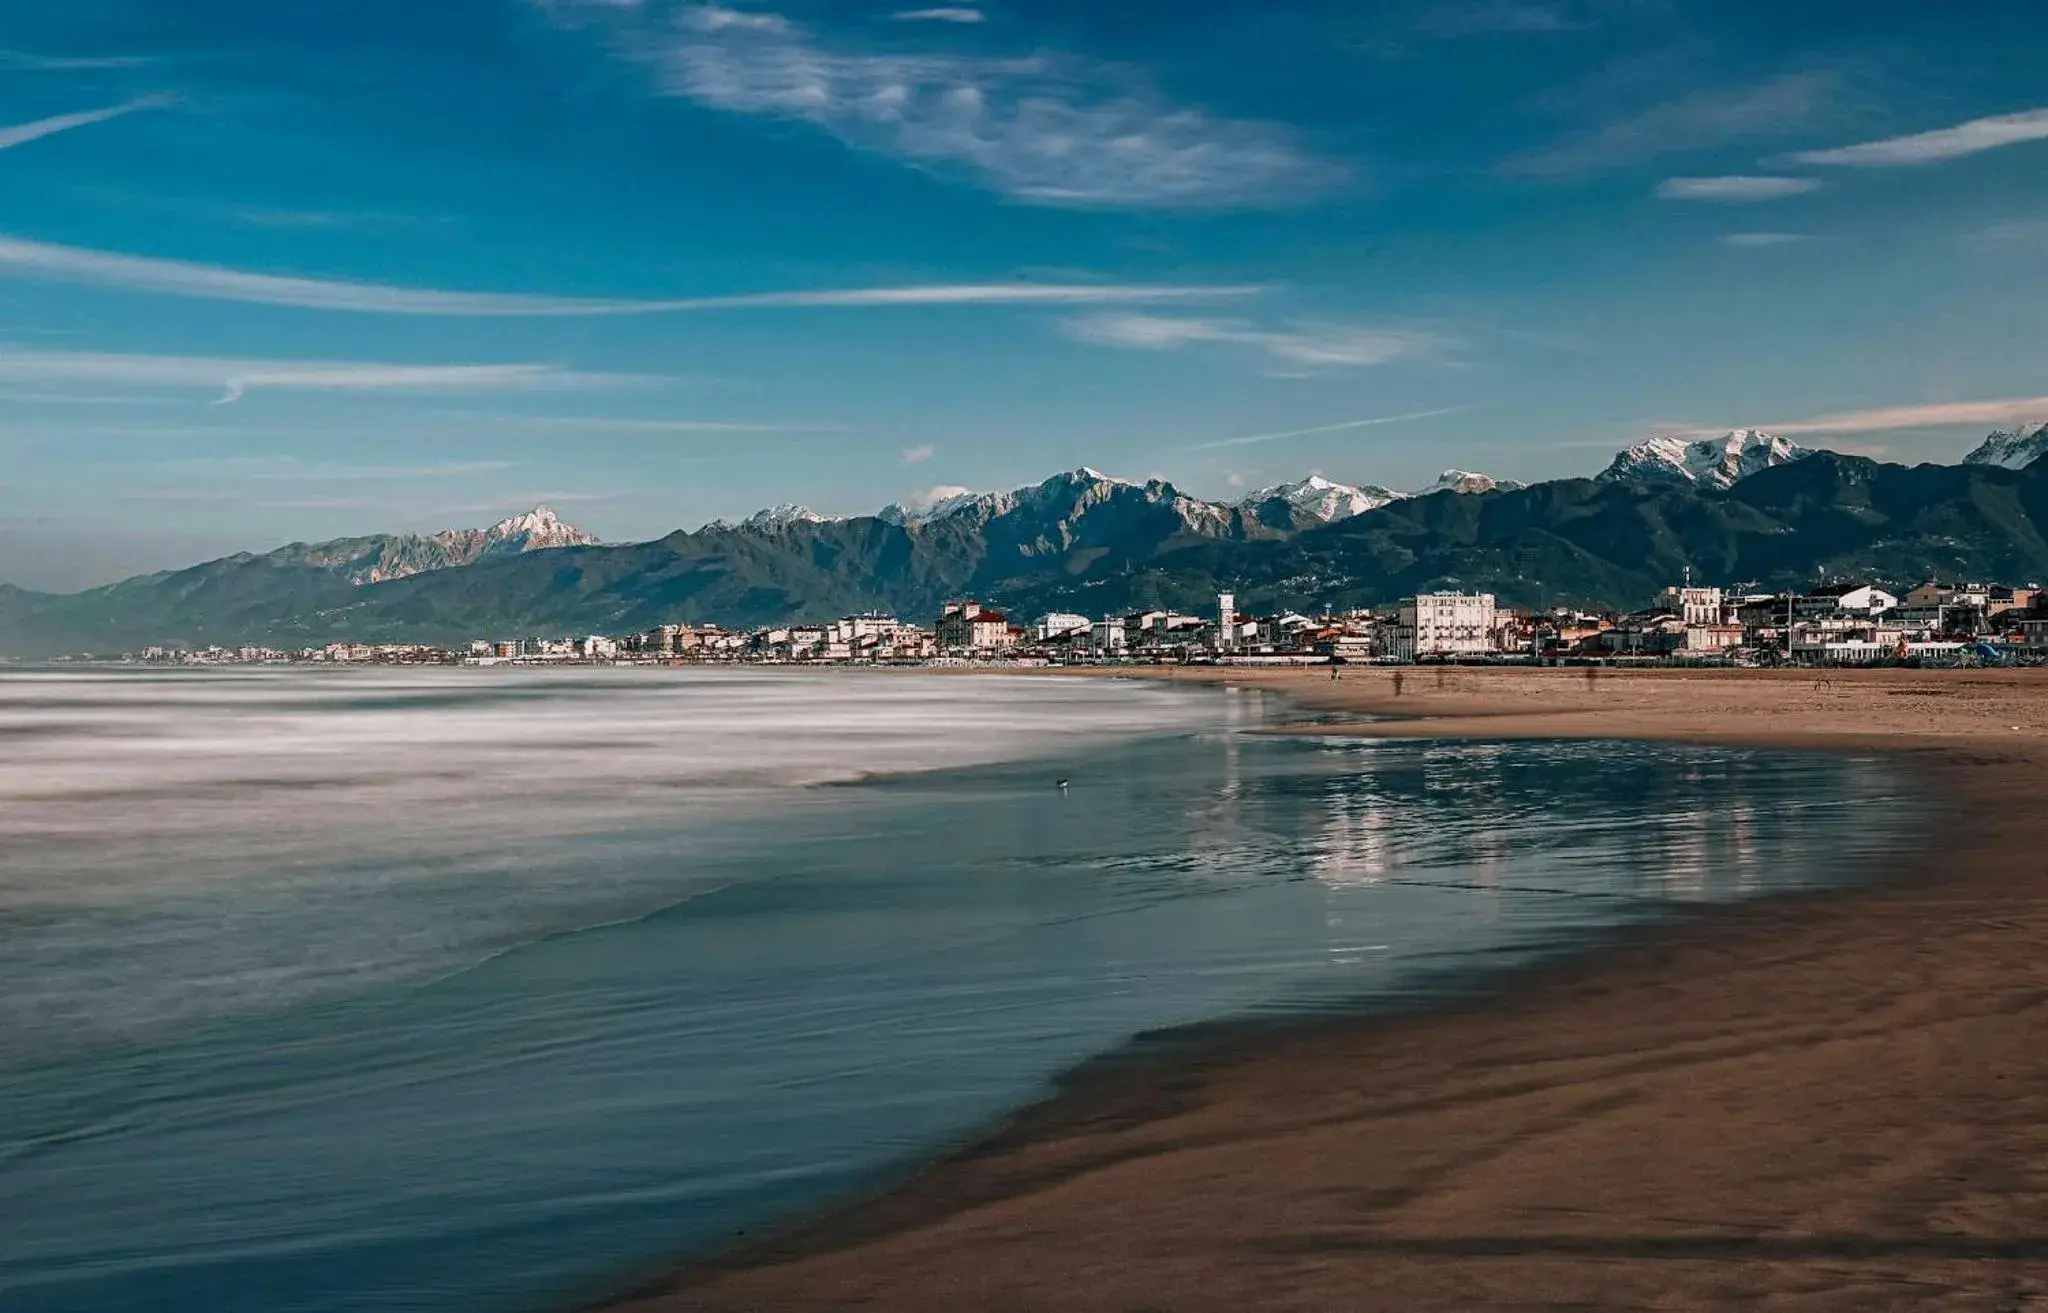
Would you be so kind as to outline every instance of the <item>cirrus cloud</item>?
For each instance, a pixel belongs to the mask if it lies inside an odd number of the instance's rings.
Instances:
[[[1654,194],[1658,199],[1733,204],[1761,202],[1809,193],[1822,186],[1818,180],[1796,177],[1743,175],[1707,177],[1676,177],[1667,179],[1657,187]]]
[[[966,7],[939,7],[899,11],[890,16],[894,22],[939,22],[968,25],[979,24],[985,21],[985,16],[980,9]]]
[[[1054,53],[1013,58],[841,49],[777,14],[663,0],[621,6],[605,0],[535,0],[566,21],[592,20],[610,30],[624,57],[652,69],[660,92],[729,113],[808,123],[857,148],[940,175],[964,177],[1026,202],[1069,207],[1187,209],[1272,208],[1305,200],[1340,182],[1345,170],[1308,154],[1285,126],[1220,117],[1166,99],[1130,70]]]
[[[448,393],[486,393],[588,390],[652,381],[636,376],[575,371],[544,364],[417,364],[374,362],[285,360],[0,349],[0,382],[75,383],[114,388],[204,389],[220,391],[214,404],[231,404],[254,390],[381,391]]]
[[[1819,166],[1882,167],[1922,165],[1961,157],[2005,146],[2048,139],[2048,108],[1976,119],[1948,128],[1872,141],[1839,148],[1800,152],[1786,157],[1794,163]]]
[[[99,109],[54,116],[30,122],[0,128],[0,150],[5,150],[60,133],[117,119],[140,111],[165,107],[173,103],[170,97],[158,95],[146,97]]]
[[[1771,433],[1787,436],[1838,435],[1978,425],[2000,426],[2036,422],[2048,415],[2048,396],[1980,401],[1943,402],[1884,407],[1848,412],[1837,412],[1804,419],[1754,425]],[[1693,438],[1721,436],[1736,427],[1751,427],[1746,424],[1697,427],[1682,425],[1659,425],[1657,431],[1663,435]]]
[[[1813,239],[1808,234],[1768,231],[1747,231],[1726,234],[1720,239],[1722,244],[1740,249],[1755,249],[1777,247],[1802,243]]]
[[[1302,373],[1385,364],[1399,359],[1433,355],[1450,345],[1449,339],[1433,331],[1418,328],[1299,322],[1284,328],[1265,328],[1241,319],[1175,317],[1140,314],[1100,314],[1067,320],[1062,327],[1075,340],[1116,348],[1165,352],[1203,344],[1238,348],[1264,358],[1268,365]]]
[[[1469,404],[1390,415],[1361,418],[1289,430],[1256,434],[1211,441],[1194,445],[1186,450],[1197,451],[1267,443],[1298,437],[1408,423],[1461,413],[1473,409]]]
[[[196,263],[91,250],[0,235],[0,274],[166,295],[337,311],[447,317],[596,317],[745,309],[984,305],[1085,304],[1246,296],[1264,290],[1257,286],[983,283],[791,291],[659,300],[628,300],[409,288],[340,280],[267,274]]]
[[[1830,112],[1843,95],[1842,77],[1830,70],[1791,73],[1753,85],[1708,88],[1572,133],[1551,144],[1506,160],[1497,170],[1509,177],[1564,178],[1635,165],[1671,154],[1718,149],[1752,139],[1777,136]]]

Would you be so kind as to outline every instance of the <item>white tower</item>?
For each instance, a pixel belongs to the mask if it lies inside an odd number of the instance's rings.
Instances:
[[[1233,627],[1237,617],[1234,594],[1230,592],[1220,592],[1217,599],[1219,627],[1218,634],[1218,649],[1227,650],[1234,645]]]

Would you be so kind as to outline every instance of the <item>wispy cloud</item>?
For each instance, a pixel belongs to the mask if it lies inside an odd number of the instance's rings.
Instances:
[[[890,16],[896,22],[919,22],[923,21],[959,24],[979,24],[985,21],[985,15],[980,9],[965,7],[938,7],[898,11]]]
[[[1343,179],[1343,169],[1309,155],[1283,125],[1225,118],[1169,101],[1131,70],[1053,53],[1001,59],[946,52],[915,54],[839,49],[797,24],[772,14],[655,0],[625,6],[605,0],[535,0],[560,18],[595,20],[610,29],[625,56],[653,69],[660,91],[727,112],[809,123],[858,148],[941,175],[963,177],[1027,202],[1077,207],[1205,209],[1278,207],[1319,194]]]
[[[180,399],[164,396],[54,391],[36,388],[0,388],[0,403],[34,406],[52,406],[125,407],[175,404]]]
[[[557,317],[612,316],[743,309],[979,305],[1083,304],[1242,297],[1265,289],[1248,285],[1226,286],[1011,283],[955,284],[779,292],[661,300],[619,300],[406,288],[358,282],[264,274],[196,263],[112,253],[0,236],[0,274],[187,297],[338,311],[448,317]]]
[[[311,497],[261,503],[267,509],[324,510],[370,510],[379,508],[384,504],[377,500],[361,497]]]
[[[1953,127],[1831,149],[1799,152],[1787,157],[1794,163],[1819,166],[1883,167],[1922,165],[1957,158],[2009,145],[2048,139],[2048,108],[1977,119]]]
[[[343,211],[306,211],[271,209],[256,207],[231,207],[227,212],[234,221],[261,228],[319,230],[328,230],[352,227],[367,223],[402,223],[408,221],[392,216],[356,213]]]
[[[545,490],[511,494],[493,501],[439,506],[428,513],[440,515],[472,514],[501,516],[520,513],[539,506],[549,506],[599,503],[618,499],[619,493],[570,490]]]
[[[512,462],[497,460],[480,460],[409,466],[380,466],[315,463],[300,464],[294,469],[277,469],[250,472],[249,478],[266,481],[400,481],[460,477],[483,473],[499,472],[512,467]]]
[[[112,496],[122,500],[176,503],[213,503],[241,500],[242,493],[232,489],[175,485],[139,485],[109,490]]]
[[[928,443],[904,449],[902,453],[902,459],[905,464],[917,464],[926,462],[932,459],[935,454],[936,449],[934,445]]]
[[[1750,231],[1725,234],[1720,239],[1722,244],[1737,248],[1769,248],[1802,243],[1813,239],[1809,234],[1767,231]]]
[[[1967,425],[2004,425],[2048,416],[2048,397],[1966,402],[1953,402],[1883,408],[1833,414],[1800,421],[1764,426],[1771,431],[1789,435],[1844,434]]]
[[[1146,351],[1173,351],[1196,345],[1215,344],[1245,349],[1274,362],[1299,369],[1320,370],[1380,365],[1399,359],[1434,354],[1449,345],[1447,337],[1424,329],[1333,324],[1295,324],[1283,329],[1264,328],[1240,319],[1170,317],[1140,314],[1104,314],[1069,319],[1062,327],[1074,339],[1098,345]]]
[[[632,376],[581,372],[540,364],[426,365],[365,362],[296,361],[0,349],[0,383],[80,383],[106,387],[219,390],[216,404],[230,404],[254,390],[387,391],[451,393],[586,390],[646,381]]]
[[[793,421],[789,422],[769,421],[754,422],[694,419],[552,416],[505,416],[483,415],[477,417],[499,425],[592,433],[662,435],[697,434],[749,434],[845,432],[845,425],[826,422]]]
[[[1848,434],[1964,426],[1998,426],[2048,420],[2048,396],[2027,398],[1921,404],[1825,414],[1817,417],[1754,425],[1773,433],[1789,436]],[[1657,431],[1671,436],[1696,437],[1717,436],[1743,424],[1700,427],[1658,425]]]
[[[690,26],[705,32],[735,31],[786,34],[793,30],[793,25],[786,19],[773,13],[729,8],[713,3],[694,5],[686,11],[684,21]],[[617,0],[598,0],[599,6],[610,5],[625,8],[638,8],[641,0],[635,0],[623,5],[617,5]]]
[[[1841,93],[1841,79],[1830,71],[1816,71],[1785,75],[1753,86],[1704,90],[1565,137],[1547,147],[1509,159],[1499,171],[1510,176],[1565,177],[1640,164],[1671,154],[1714,149],[1795,129],[1833,107]]]
[[[1821,187],[1819,180],[1796,177],[1743,175],[1705,177],[1676,177],[1667,179],[1657,187],[1654,194],[1658,199],[1733,204],[1761,202],[1809,193]]]
[[[214,456],[182,458],[145,462],[141,469],[273,482],[343,480],[401,480],[454,477],[513,469],[513,462],[501,460],[470,460],[421,465],[372,465],[322,461],[309,461],[290,456]],[[107,467],[130,472],[138,467],[131,461]]]
[[[1350,420],[1305,428],[1237,437],[1196,444],[1185,449],[1190,451],[1208,450],[1266,443],[1299,437],[1419,421],[1465,412],[1473,408],[1469,404],[1408,413]]]
[[[140,111],[165,107],[173,102],[168,96],[150,96],[99,109],[54,116],[26,123],[0,128],[0,150],[9,149],[63,132],[120,118]]]
[[[95,71],[147,67],[159,61],[143,56],[46,56],[18,51],[0,50],[0,71]]]

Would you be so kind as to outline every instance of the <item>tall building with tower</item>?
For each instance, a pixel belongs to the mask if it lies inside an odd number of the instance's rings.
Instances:
[[[1236,617],[1234,592],[1220,592],[1217,599],[1218,613],[1218,649],[1227,650],[1234,645],[1234,628]]]

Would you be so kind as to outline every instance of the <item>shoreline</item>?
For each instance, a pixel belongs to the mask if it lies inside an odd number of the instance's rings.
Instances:
[[[894,1186],[592,1306],[621,1309],[944,1308],[1717,1307],[1774,1299],[1796,1308],[2009,1307],[2048,1291],[2048,1128],[2048,894],[2032,807],[2048,783],[2048,678],[2021,672],[1875,672],[1822,680],[1797,672],[1406,671],[1397,697],[1391,670],[1161,672],[1125,668],[1048,677],[1134,677],[1264,688],[1330,718],[1269,732],[1383,737],[1614,738],[1885,753],[1939,794],[1935,834],[1877,882],[1729,905],[1607,936],[1590,951],[1495,977],[1415,1010],[1293,1021],[1224,1021],[1147,1035],[1061,1076],[1053,1092],[966,1149],[898,1177]]]

